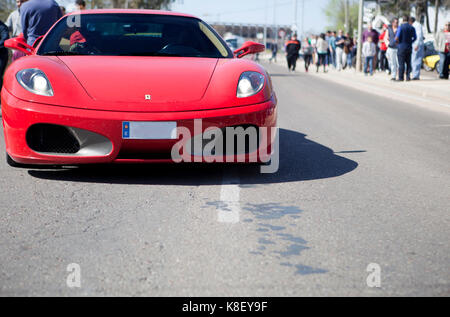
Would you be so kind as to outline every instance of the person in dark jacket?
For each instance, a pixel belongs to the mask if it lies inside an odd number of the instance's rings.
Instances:
[[[3,75],[7,65],[8,59],[8,51],[6,47],[5,49],[4,43],[8,38],[9,40],[9,30],[7,26],[1,21],[0,22],[0,89],[1,89],[3,82]]]
[[[298,42],[297,35],[293,34],[291,38],[286,44],[286,52],[288,67],[289,71],[295,71],[297,59],[299,58],[299,51],[301,47],[301,44],[299,40]]]
[[[272,60],[277,61],[278,46],[276,42],[276,41],[271,44],[272,55],[270,59],[269,58],[269,62],[272,62]]]
[[[45,34],[51,27],[54,23],[62,17],[62,13],[58,4],[53,0],[30,0],[22,4],[20,14],[23,32],[25,39],[29,45],[33,45],[34,41],[40,36]]]
[[[415,29],[409,23],[409,17],[404,15],[402,25],[398,28],[397,33],[395,39],[398,46],[398,51],[397,53],[398,57],[399,69],[399,73],[398,77],[399,81],[404,81],[405,70],[406,72],[406,80],[409,81],[410,79],[410,75],[412,70],[411,63],[412,48],[412,44],[416,39],[417,37]]]

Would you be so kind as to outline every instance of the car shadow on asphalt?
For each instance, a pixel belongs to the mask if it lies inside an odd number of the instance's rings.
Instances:
[[[335,154],[332,149],[308,139],[306,135],[292,130],[280,129],[280,151],[279,169],[274,173],[261,174],[261,166],[254,164],[148,164],[123,165],[119,164],[92,165],[54,169],[32,168],[27,172],[33,177],[46,180],[93,183],[154,185],[183,185],[187,186],[216,185],[222,184],[224,175],[231,171],[239,176],[239,183],[244,186],[249,185],[291,182],[310,180],[331,178],[340,176],[350,172],[357,168],[357,162]],[[362,152],[360,151],[348,151],[352,152]]]

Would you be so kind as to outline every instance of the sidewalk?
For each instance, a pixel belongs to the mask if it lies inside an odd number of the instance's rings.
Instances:
[[[361,72],[357,72],[353,69],[347,69],[339,72],[332,67],[328,67],[328,72],[323,74],[323,67],[320,68],[319,73],[316,73],[316,66],[312,65],[307,73],[305,72],[303,59],[299,58],[295,73],[305,75],[315,76],[373,94],[380,95],[395,100],[412,103],[419,106],[427,107],[431,106],[437,110],[445,111],[450,113],[450,80],[440,80],[436,72],[431,72],[421,71],[421,81],[397,82],[390,81],[390,77],[384,72],[375,72],[373,76],[366,76]],[[287,63],[285,57],[280,54],[277,58],[277,65],[283,66],[288,74]],[[262,54],[260,57],[262,63],[268,63],[269,55]]]

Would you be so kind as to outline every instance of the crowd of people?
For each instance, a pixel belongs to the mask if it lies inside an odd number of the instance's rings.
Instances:
[[[401,25],[398,18],[392,19],[389,25],[383,25],[380,33],[369,23],[362,35],[361,61],[365,75],[372,76],[375,71],[386,72],[392,81],[399,81],[420,80],[421,69],[424,56],[424,36],[421,24],[413,17],[403,16]],[[331,66],[339,71],[356,67],[357,51],[357,39],[339,29],[337,32],[333,31],[307,37],[300,41],[295,33],[285,45],[285,51],[289,71],[295,71],[297,60],[302,56],[306,73],[313,64],[317,73],[322,67],[325,74]],[[449,53],[450,33],[450,25],[448,22],[443,29],[435,35],[434,46],[440,57],[439,70],[439,78],[448,80],[450,57]],[[278,47],[276,47],[270,60],[276,59]]]
[[[376,70],[389,73],[392,81],[419,80],[424,52],[424,39],[422,25],[412,17],[403,16],[401,25],[395,17],[388,26],[384,24],[380,33],[369,24],[362,34],[362,47],[361,51],[363,70],[366,75],[373,75]],[[311,66],[315,66],[318,73],[321,67],[325,73],[331,66],[338,71],[355,68],[357,55],[357,40],[348,33],[338,30],[305,37],[301,42],[294,33],[290,40],[286,42],[285,49],[289,71],[295,71],[298,58],[303,56],[305,71],[308,72]],[[5,23],[0,20],[0,85],[9,59],[8,51],[4,46],[4,42],[11,37],[22,37],[31,46],[38,37],[45,34],[48,30],[65,12],[65,8],[59,6],[55,0],[16,0],[17,9],[12,12]],[[444,29],[435,34],[434,46],[440,57],[439,70],[439,77],[443,79],[449,79],[450,48],[450,22],[445,25]],[[277,43],[271,43],[272,55],[270,61],[276,60],[278,49]],[[86,6],[85,0],[75,0],[77,10],[84,10]],[[20,51],[15,51],[12,58],[14,60],[24,55]]]
[[[301,55],[304,61],[305,72],[308,72],[311,66],[316,66],[316,73],[323,67],[323,71],[327,73],[329,65],[340,71],[344,69],[353,67],[356,59],[356,41],[348,33],[344,35],[343,30],[337,32],[329,31],[328,32],[303,38],[300,42],[295,33],[286,44],[286,54],[288,62],[288,67],[289,71],[295,71],[296,66],[296,62]]]

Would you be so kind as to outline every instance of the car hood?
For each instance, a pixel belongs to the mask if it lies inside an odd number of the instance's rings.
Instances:
[[[139,111],[184,110],[195,109],[195,102],[201,100],[205,94],[219,59],[209,58],[148,57],[96,56],[60,56],[59,58],[71,71],[92,99],[98,102],[96,108],[107,108],[103,110]],[[171,110],[170,104],[174,106]]]

